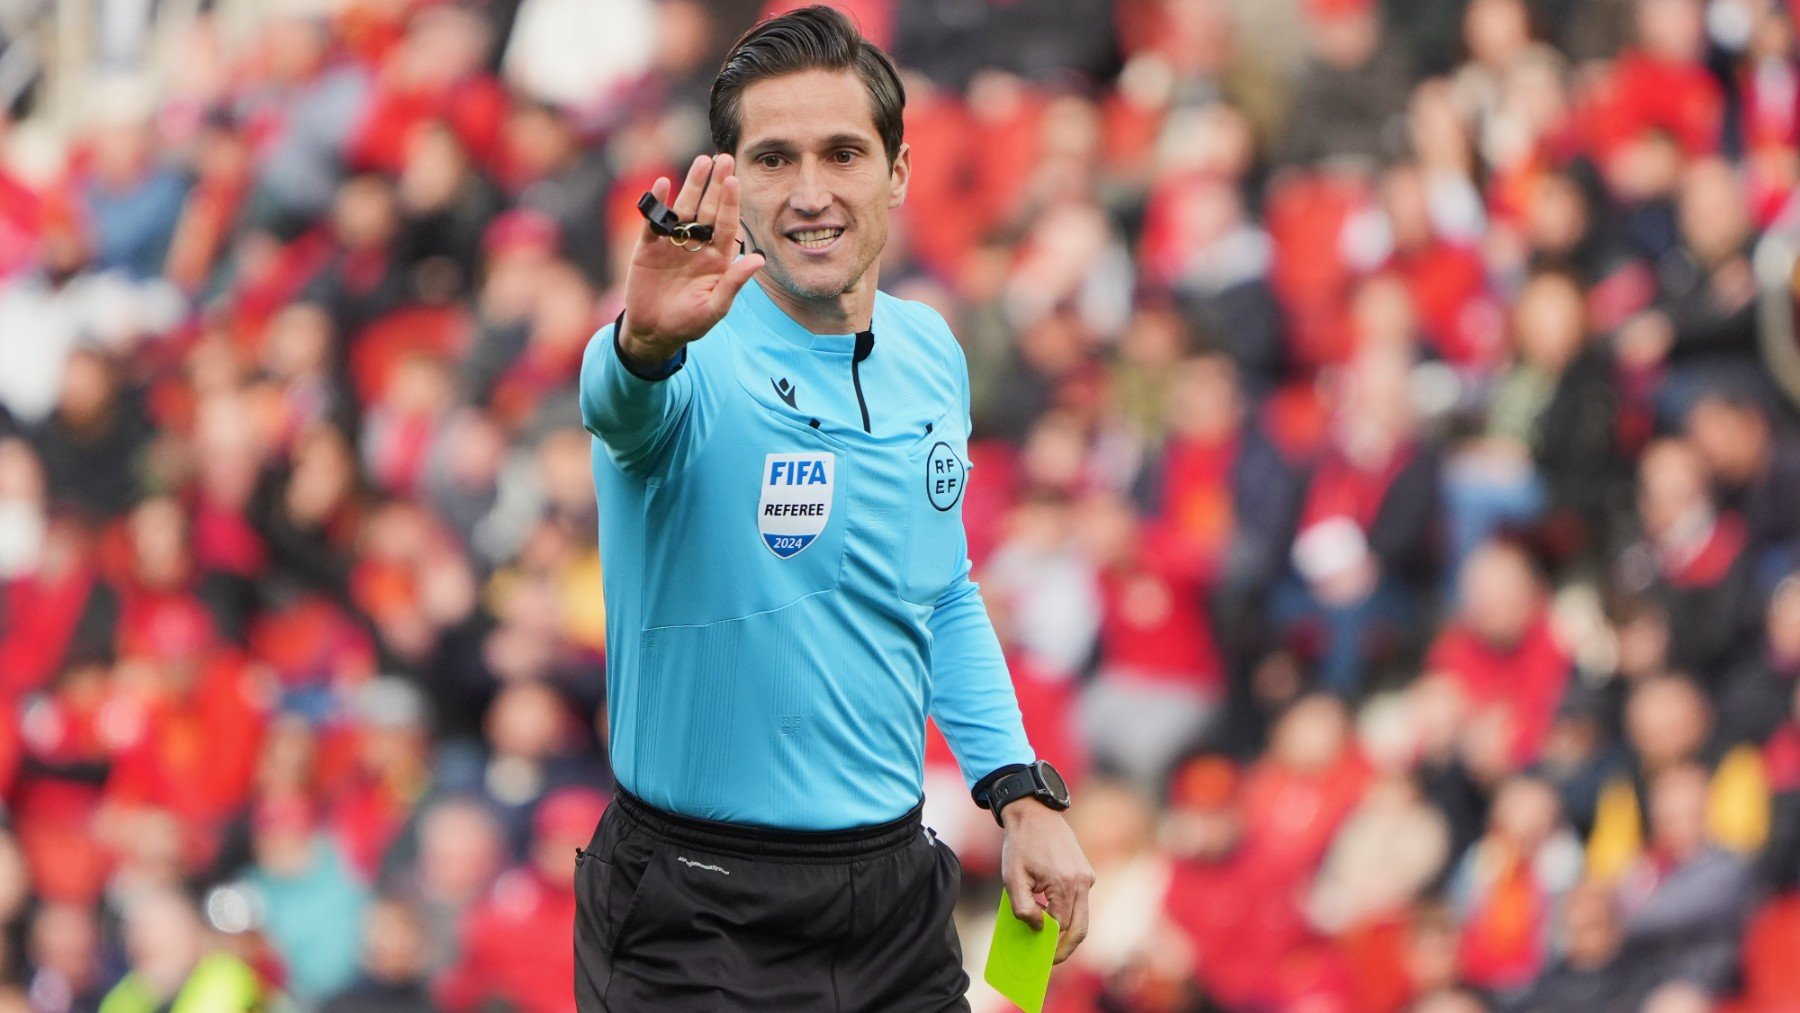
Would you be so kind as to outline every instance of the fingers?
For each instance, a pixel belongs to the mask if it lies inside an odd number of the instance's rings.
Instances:
[[[691,166],[681,189],[674,202],[670,205],[682,222],[694,221],[715,162],[710,156],[702,155],[695,158]]]
[[[727,163],[727,173],[717,190],[720,198],[716,210],[715,218],[711,220],[714,227],[713,244],[722,251],[733,253],[741,224],[739,212],[740,206],[740,180],[731,172],[730,156],[721,156],[721,160]],[[712,199],[713,193],[710,189],[706,199]]]
[[[653,183],[650,189],[651,194],[659,201],[667,205],[671,183],[667,177],[658,177]],[[644,223],[640,243],[658,243],[662,238],[652,229],[647,218]]]
[[[1007,878],[1006,884],[1013,911],[1016,917],[1027,923],[1035,930],[1041,930],[1043,926],[1042,909],[1029,883],[1021,873]]]
[[[1069,918],[1063,922],[1064,932],[1058,944],[1054,962],[1059,963],[1067,959],[1084,940],[1088,932],[1089,914],[1089,889],[1077,883],[1072,901],[1072,908]]]
[[[696,212],[694,220],[701,224],[716,226],[720,213],[727,182],[733,180],[733,158],[727,154],[720,154],[713,161],[707,186]],[[718,238],[718,230],[715,226],[714,239]]]

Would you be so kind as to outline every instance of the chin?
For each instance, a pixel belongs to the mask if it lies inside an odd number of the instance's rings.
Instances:
[[[813,268],[796,271],[782,270],[778,274],[771,272],[777,282],[795,295],[808,299],[835,299],[853,288],[857,279],[844,270]]]

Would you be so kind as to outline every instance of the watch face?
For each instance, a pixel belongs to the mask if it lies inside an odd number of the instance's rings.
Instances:
[[[1059,773],[1047,762],[1040,761],[1037,765],[1037,770],[1043,783],[1053,798],[1067,805],[1069,793],[1065,782]]]

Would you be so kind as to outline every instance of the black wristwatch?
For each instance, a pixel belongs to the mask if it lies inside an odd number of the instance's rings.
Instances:
[[[979,805],[991,810],[997,823],[1003,824],[1002,811],[1006,805],[1027,797],[1034,797],[1052,810],[1063,811],[1070,807],[1070,795],[1065,781],[1052,765],[1045,761],[1039,760],[1003,775],[994,780],[976,800]]]

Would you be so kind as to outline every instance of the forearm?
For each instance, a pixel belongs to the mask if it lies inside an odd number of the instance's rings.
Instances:
[[[1002,653],[977,585],[965,577],[940,599],[929,622],[933,640],[931,661],[934,681],[931,709],[933,718],[951,746],[965,780],[970,789],[994,771],[1024,764],[1034,759]]]
[[[693,377],[686,369],[686,348],[654,365],[645,366],[639,356],[645,353],[641,347],[635,354],[625,347],[627,337],[619,332],[624,323],[623,313],[618,320],[600,330],[589,343],[581,370],[580,406],[585,427],[603,442],[608,453],[622,467],[632,467],[654,457],[684,416],[693,396]]]

